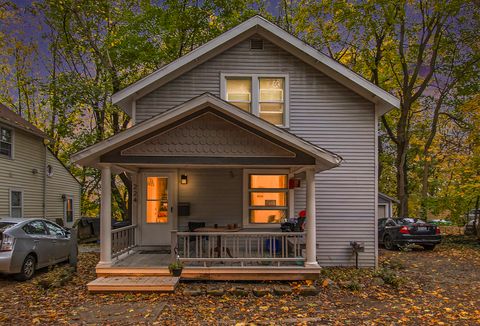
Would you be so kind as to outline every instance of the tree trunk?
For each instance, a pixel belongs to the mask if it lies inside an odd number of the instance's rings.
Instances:
[[[399,121],[397,125],[397,144],[396,163],[397,175],[396,173],[397,181],[397,195],[400,202],[399,207],[399,217],[408,217],[409,213],[408,208],[408,165],[407,161],[408,145],[408,136],[407,132],[408,114],[410,111],[410,104],[406,100],[401,106],[401,113]]]

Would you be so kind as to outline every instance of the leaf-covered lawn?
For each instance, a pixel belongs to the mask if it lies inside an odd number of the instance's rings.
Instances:
[[[420,250],[408,252],[391,252],[380,250],[382,269],[378,271],[344,268],[323,270],[323,277],[333,281],[334,285],[329,287],[323,279],[315,283],[321,290],[317,296],[303,298],[296,293],[282,297],[272,296],[258,298],[250,294],[246,297],[236,297],[229,294],[219,297],[200,296],[188,297],[182,295],[184,288],[198,288],[223,287],[226,291],[233,286],[248,288],[263,286],[273,286],[277,283],[202,283],[194,282],[182,283],[175,294],[88,294],[85,284],[95,278],[94,268],[98,258],[96,253],[81,253],[78,275],[66,285],[43,291],[37,284],[40,279],[53,279],[68,267],[63,266],[52,271],[45,271],[29,282],[19,283],[7,277],[0,277],[0,324],[42,324],[81,323],[86,310],[114,303],[126,303],[126,312],[134,314],[144,304],[149,307],[156,307],[165,302],[165,307],[155,322],[149,309],[142,309],[138,319],[123,320],[127,323],[138,324],[138,320],[146,323],[161,324],[240,324],[244,323],[263,324],[373,324],[407,324],[411,325],[426,324],[450,325],[455,324],[467,325],[480,324],[480,247],[472,240],[459,236],[449,238],[432,252]],[[301,283],[289,283],[296,290]],[[388,284],[377,286],[380,278]]]

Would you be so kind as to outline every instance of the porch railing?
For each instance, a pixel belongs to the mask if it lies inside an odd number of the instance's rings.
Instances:
[[[305,232],[264,232],[260,231],[222,232],[184,232],[172,231],[172,255],[178,254],[182,262],[189,263],[198,263],[208,266],[218,263],[244,266],[265,265],[275,265],[279,266],[284,265],[304,265],[305,258],[303,252],[305,245]]]
[[[137,226],[135,225],[128,226],[112,230],[111,238],[112,248],[112,258],[115,258],[130,250],[135,247],[136,243],[135,238],[135,233]]]

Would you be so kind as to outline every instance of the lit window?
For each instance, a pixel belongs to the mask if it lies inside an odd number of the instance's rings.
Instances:
[[[169,204],[168,203],[168,178],[164,177],[147,177],[147,187],[146,210],[146,223],[168,223],[169,216],[168,211]]]
[[[250,112],[275,125],[284,127],[288,127],[288,122],[287,93],[286,89],[288,84],[287,80],[287,76],[282,77],[278,76],[270,76],[253,74],[247,77],[235,76],[224,76],[225,88],[222,94],[225,100],[246,111]]]
[[[273,124],[278,125],[283,125],[284,107],[284,78],[259,78],[259,85],[260,89],[259,94],[259,116],[265,120]]]
[[[252,93],[251,91],[252,87],[252,83],[251,78],[228,78],[226,81],[226,97],[227,101],[248,112],[251,112],[251,107]]]
[[[64,203],[64,220],[68,223],[74,222],[73,221],[74,216],[73,211],[73,198],[69,197],[67,197]]]
[[[287,216],[288,210],[288,201],[287,197],[288,193],[288,179],[287,175],[271,175],[249,174],[249,219],[250,223],[258,223],[262,224],[273,223],[281,223],[283,219]]]
[[[10,211],[11,217],[23,217],[23,193],[20,191],[13,191],[13,189],[10,193]]]
[[[11,158],[12,156],[12,130],[2,127],[0,127],[0,155],[5,156]]]

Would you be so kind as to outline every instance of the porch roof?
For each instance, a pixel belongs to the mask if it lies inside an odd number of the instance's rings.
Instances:
[[[248,133],[266,142],[271,142],[273,146],[281,147],[309,156],[314,159],[314,166],[317,171],[326,170],[340,165],[342,158],[338,155],[315,145],[295,135],[233,105],[209,93],[205,93],[165,112],[140,123],[122,132],[89,147],[71,156],[72,161],[80,165],[97,167],[101,162],[115,163],[115,157],[105,160],[112,151],[125,152],[126,147],[135,142],[148,140],[182,123],[190,122],[204,112],[209,112],[216,116],[224,118]],[[182,164],[191,160],[192,164],[200,162],[193,154],[181,159]],[[222,162],[228,162],[228,157],[223,157]],[[262,162],[268,162],[269,157],[264,157]],[[148,158],[142,158],[144,164]],[[292,162],[285,157],[285,162]]]

